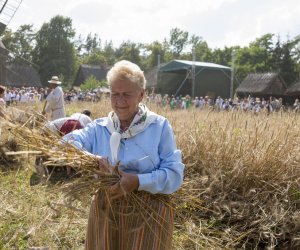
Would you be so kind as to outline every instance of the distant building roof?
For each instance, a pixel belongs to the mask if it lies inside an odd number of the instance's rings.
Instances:
[[[279,74],[275,73],[252,73],[254,74],[249,74],[242,82],[238,87],[236,90],[237,95],[245,95],[260,96],[264,95],[275,96],[283,96],[287,88],[286,84]]]
[[[2,41],[0,39],[0,62],[1,66],[5,66],[6,64],[6,63],[8,56],[8,51]],[[3,77],[0,77],[0,78],[2,82]]]
[[[28,87],[42,87],[40,77],[38,73],[35,69],[30,66],[26,65],[15,64],[11,64],[6,67],[6,79],[4,83],[5,85],[15,87],[23,87],[21,86]]]
[[[91,65],[81,64],[77,72],[76,77],[74,81],[73,86],[79,86],[85,82],[90,76],[94,76],[98,81],[105,80],[106,78],[107,73],[109,69],[110,68],[103,66]]]
[[[6,48],[1,40],[0,41],[0,48],[6,49]]]
[[[300,95],[300,81],[298,82],[297,82],[289,87],[288,88],[285,93],[286,95],[291,96]]]

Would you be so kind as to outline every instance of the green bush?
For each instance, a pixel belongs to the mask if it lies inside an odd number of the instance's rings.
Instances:
[[[107,86],[107,84],[105,80],[99,81],[93,76],[90,76],[84,83],[80,85],[81,90],[86,91],[92,90],[103,86]]]

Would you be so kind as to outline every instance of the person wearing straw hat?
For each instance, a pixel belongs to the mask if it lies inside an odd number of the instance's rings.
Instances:
[[[90,123],[83,129],[74,131],[63,137],[64,140],[87,152],[99,156],[100,162],[100,171],[111,171],[111,167],[104,164],[108,161],[118,173],[120,178],[118,182],[105,191],[97,192],[92,201],[88,222],[85,246],[87,250],[112,249],[167,249],[172,249],[173,209],[170,204],[168,195],[179,189],[183,181],[183,166],[181,151],[177,149],[172,127],[167,119],[149,110],[145,105],[141,103],[145,94],[145,88],[146,82],[143,71],[136,64],[123,60],[115,64],[107,74],[107,79],[111,92],[110,97],[112,110],[107,117],[97,119]]]
[[[65,117],[64,100],[64,94],[62,88],[60,87],[61,83],[61,82],[57,76],[52,76],[51,80],[48,81],[50,85],[49,87],[50,91],[51,92],[47,95],[45,104],[44,109],[42,112],[43,115],[48,114],[50,114],[50,120],[54,120]]]

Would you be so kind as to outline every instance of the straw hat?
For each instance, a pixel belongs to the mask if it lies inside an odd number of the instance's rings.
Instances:
[[[48,83],[59,84],[61,84],[61,80],[60,82],[58,76],[52,76],[51,80],[48,81]]]

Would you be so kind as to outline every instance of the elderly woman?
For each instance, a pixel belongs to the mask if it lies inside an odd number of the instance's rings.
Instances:
[[[158,196],[153,194],[170,194],[176,191],[182,184],[184,166],[182,162],[181,152],[177,149],[172,129],[167,119],[148,110],[146,106],[141,103],[145,93],[145,82],[144,74],[138,66],[128,61],[119,61],[108,73],[107,78],[111,91],[111,104],[113,111],[109,113],[108,117],[97,119],[83,129],[74,131],[63,138],[69,139],[78,147],[91,153],[107,159],[113,165],[120,161],[119,170],[121,178],[119,182],[108,190],[108,195],[100,192],[94,198],[91,206],[88,224],[86,242],[86,249],[90,250],[109,249],[171,249],[173,222],[173,212],[172,207],[168,205],[168,196],[162,195]],[[139,201],[147,208],[136,207],[127,200],[130,192],[135,192]]]

